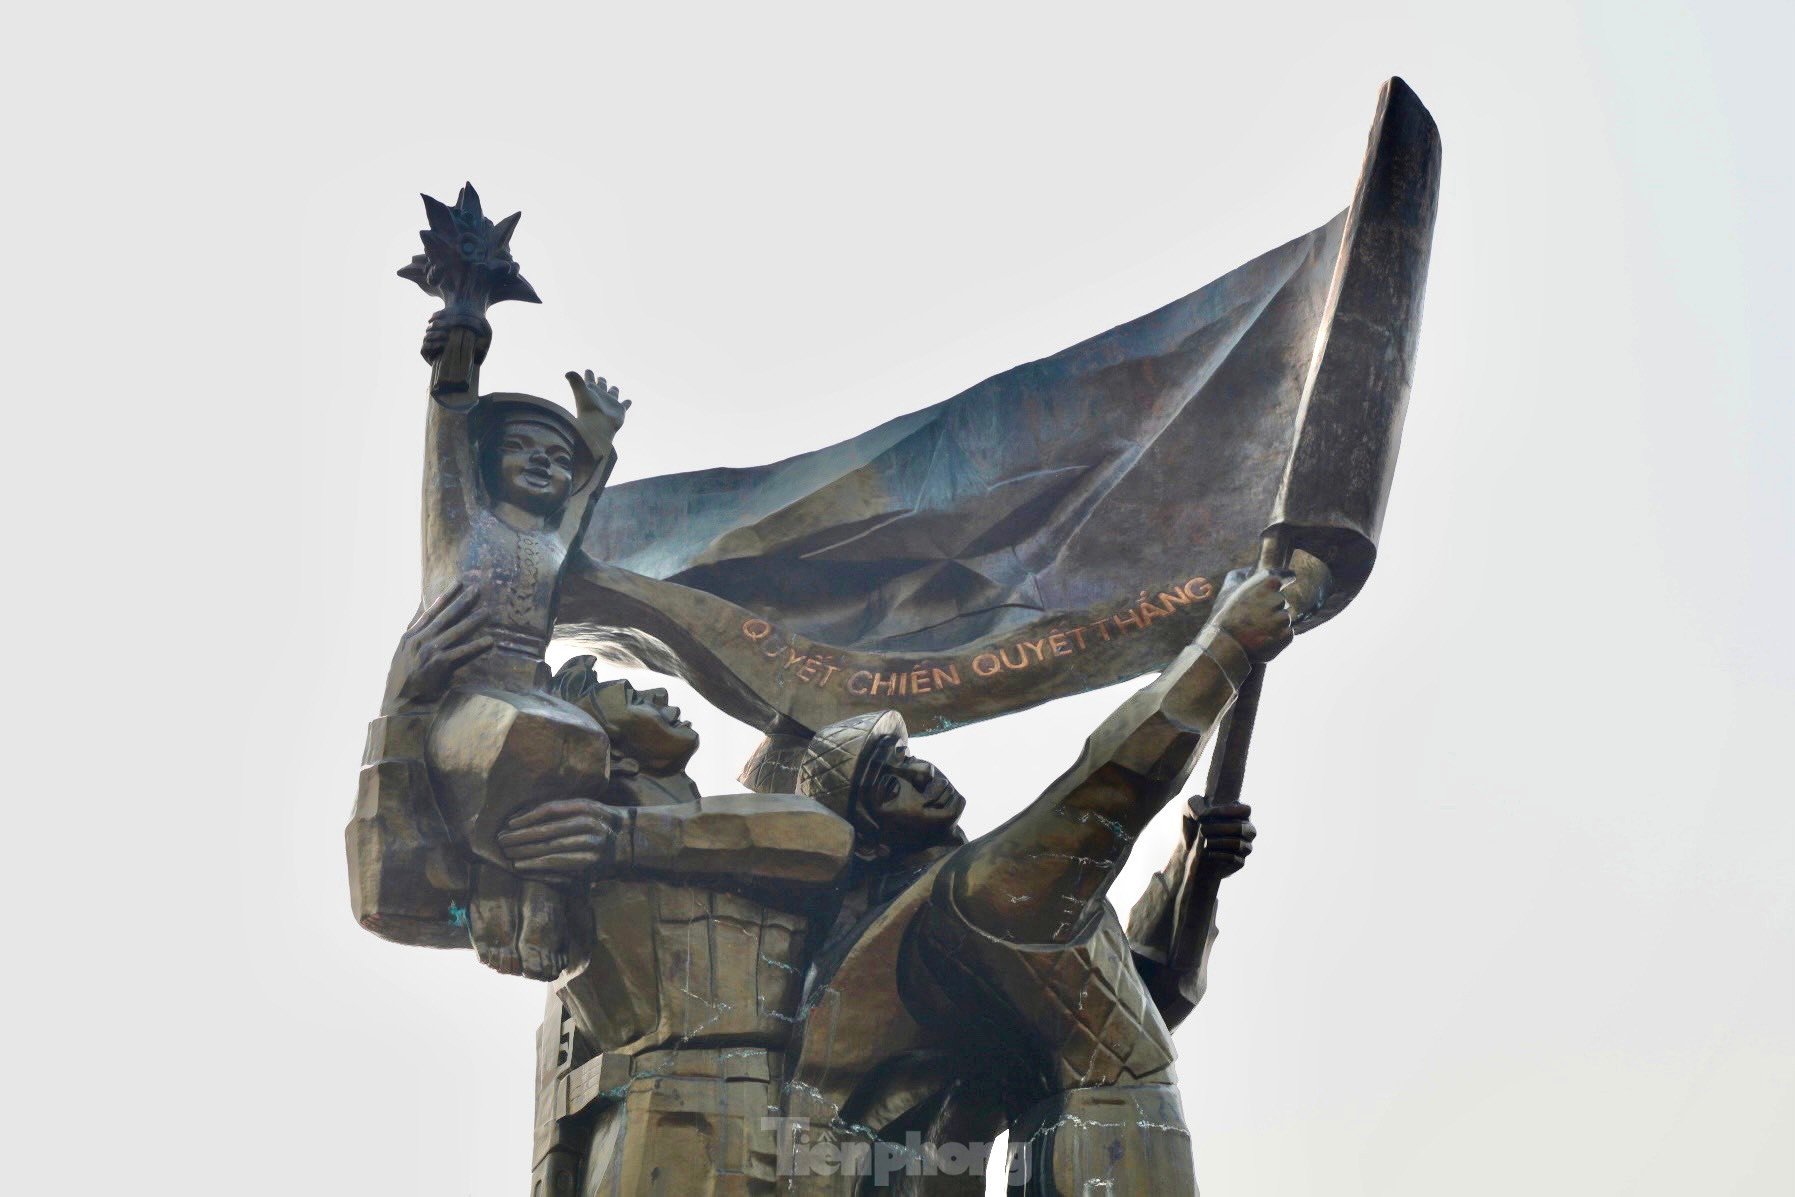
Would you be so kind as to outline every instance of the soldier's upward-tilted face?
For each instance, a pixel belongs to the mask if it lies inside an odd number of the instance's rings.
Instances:
[[[934,765],[911,756],[906,747],[894,746],[882,764],[863,802],[878,823],[881,838],[897,844],[927,843],[946,836],[964,811],[965,799]]]
[[[572,487],[575,456],[573,443],[564,432],[543,421],[515,418],[504,421],[488,446],[487,476],[496,498],[536,515],[552,515],[565,504]]]
[[[684,767],[699,745],[698,733],[680,717],[679,709],[670,705],[667,690],[658,688],[640,692],[626,682],[621,689],[625,700],[622,704],[605,704],[605,723],[608,731],[624,750],[654,771]]]

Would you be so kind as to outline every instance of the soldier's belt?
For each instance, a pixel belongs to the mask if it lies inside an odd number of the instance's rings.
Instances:
[[[557,1079],[554,1115],[557,1119],[576,1116],[601,1099],[621,1097],[633,1081],[665,1077],[716,1080],[746,1080],[771,1084],[783,1078],[784,1052],[750,1047],[686,1048],[649,1051],[635,1054],[601,1053]]]

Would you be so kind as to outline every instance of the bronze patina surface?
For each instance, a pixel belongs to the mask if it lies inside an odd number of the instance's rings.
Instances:
[[[763,467],[667,475],[605,490],[628,402],[593,372],[568,372],[573,409],[526,393],[480,393],[493,302],[538,300],[510,252],[518,216],[492,222],[469,186],[452,206],[426,197],[425,251],[400,273],[442,303],[427,325],[422,599],[394,654],[346,836],[352,909],[362,926],[397,943],[473,950],[488,968],[551,983],[537,1054],[533,1197],[742,1194],[982,1194],[987,1172],[1006,1167],[1013,1194],[1194,1194],[1195,1179],[1170,1034],[1204,996],[1221,882],[1244,865],[1256,834],[1241,790],[1265,663],[1356,597],[1373,567],[1410,385],[1438,186],[1439,136],[1416,96],[1397,79],[1384,87],[1353,204],[1336,219],[1158,311],[842,443]],[[995,830],[969,842],[958,826],[967,798],[910,748],[912,738],[1148,673],[1157,674],[1094,730],[1062,776]],[[685,771],[700,741],[665,693],[603,676],[606,660],[671,671],[767,737],[741,774],[749,793],[702,796]],[[1180,795],[1212,744],[1208,785],[1183,803],[1178,847],[1123,920],[1109,899],[1114,880],[1148,822]],[[544,654],[555,635],[596,648],[551,675]],[[1007,1131],[1013,1159],[992,1161],[991,1144]]]
[[[1352,206],[1331,221],[1156,311],[841,443],[765,466],[667,475],[620,485],[598,505],[560,606],[561,633],[686,678],[719,708],[768,732],[808,732],[863,711],[897,708],[918,734],[961,725],[1162,669],[1200,627],[1227,572],[1256,562],[1264,534],[1275,528],[1328,563],[1336,581],[1322,619],[1341,611],[1361,590],[1373,561],[1410,382],[1439,178],[1439,135],[1412,90],[1392,79],[1382,93]]]

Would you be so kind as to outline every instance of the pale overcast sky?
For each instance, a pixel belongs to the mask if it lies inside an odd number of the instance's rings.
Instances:
[[[1176,1037],[1200,1180],[1208,1197],[1762,1196],[1795,1186],[1795,831],[1786,741],[1795,713],[1791,534],[1791,10],[1787,3],[1437,3],[792,5],[44,4],[11,17],[7,70],[14,445],[6,485],[14,515],[13,865],[4,875],[17,930],[7,1014],[7,1192],[494,1197],[526,1191],[538,986],[360,933],[348,915],[340,835],[391,646],[416,601],[424,297],[391,274],[414,251],[421,190],[444,196],[472,178],[495,211],[526,213],[514,245],[545,304],[500,310],[488,385],[554,394],[562,371],[592,366],[634,399],[616,478],[773,459],[839,439],[1150,310],[1325,220],[1348,202],[1379,83],[1401,73],[1438,119],[1446,163],[1417,379],[1377,573],[1352,610],[1280,659],[1268,684],[1248,784],[1261,850],[1226,888],[1209,998]],[[1062,769],[1120,689],[920,742],[970,796],[972,829],[995,825]],[[707,739],[694,773],[724,791],[755,738],[673,686]],[[1115,891],[1127,904],[1174,832],[1165,818]]]

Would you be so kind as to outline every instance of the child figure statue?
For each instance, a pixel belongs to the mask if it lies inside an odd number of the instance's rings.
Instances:
[[[458,587],[467,591],[488,647],[458,664],[445,694],[434,699],[423,751],[443,820],[476,857],[468,911],[471,937],[482,961],[501,972],[550,981],[566,967],[565,928],[559,896],[543,881],[523,879],[506,869],[495,836],[506,820],[525,807],[574,796],[597,796],[607,782],[609,757],[607,736],[589,714],[551,693],[545,658],[565,564],[615,463],[612,441],[630,404],[590,371],[566,375],[574,393],[576,413],[541,398],[518,393],[479,394],[478,373],[491,341],[485,308],[505,298],[539,302],[508,251],[517,214],[495,224],[481,214],[478,197],[468,185],[453,208],[424,196],[431,228],[421,233],[426,251],[399,273],[444,301],[425,334],[421,353],[432,366],[423,492],[423,605]]]

